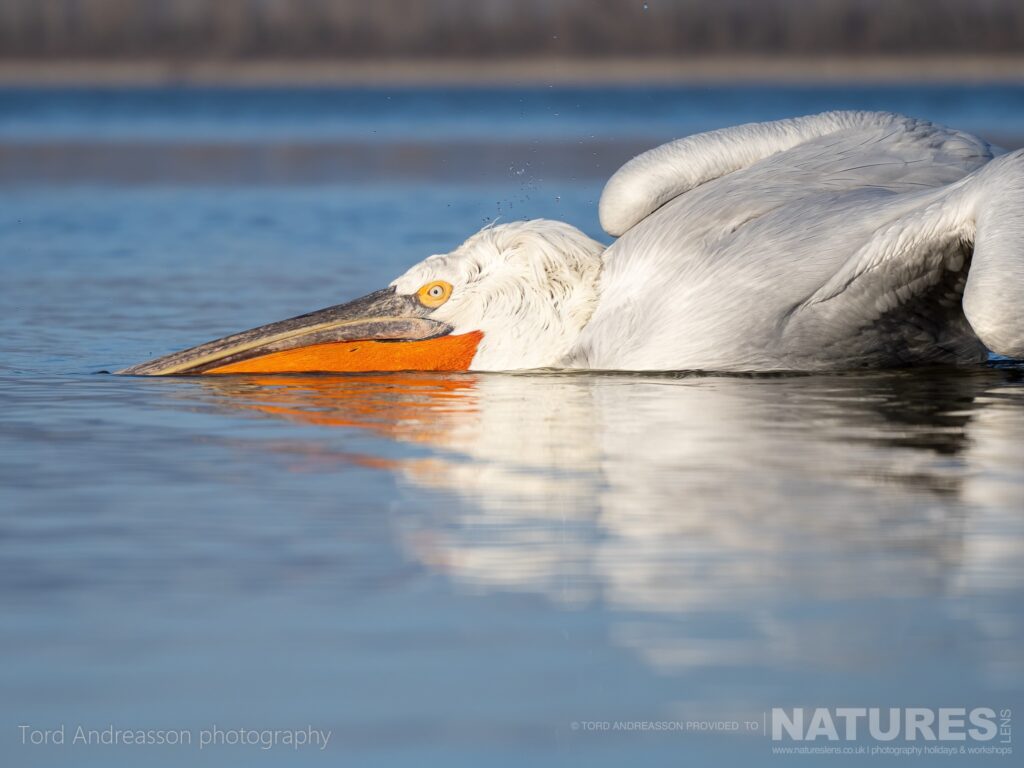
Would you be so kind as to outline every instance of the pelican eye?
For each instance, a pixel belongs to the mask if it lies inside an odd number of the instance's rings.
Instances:
[[[436,281],[423,285],[417,292],[420,303],[429,308],[435,308],[440,306],[448,300],[452,291],[452,285],[444,281]]]

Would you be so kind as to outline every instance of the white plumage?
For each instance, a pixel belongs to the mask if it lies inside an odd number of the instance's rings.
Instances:
[[[412,290],[432,278],[453,283],[452,300],[434,314],[460,331],[481,330],[485,335],[471,368],[485,370],[563,367],[641,370],[750,370],[815,369],[985,360],[988,351],[1024,358],[1024,152],[1004,154],[974,136],[889,113],[835,112],[808,117],[741,126],[685,138],[651,150],[627,163],[610,179],[599,202],[602,225],[619,239],[602,252],[600,245],[568,225],[543,220],[495,226],[477,234],[452,254],[428,259],[394,282],[399,292]]]

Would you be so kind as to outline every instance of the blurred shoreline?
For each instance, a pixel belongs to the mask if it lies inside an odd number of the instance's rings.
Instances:
[[[721,85],[853,83],[873,84],[956,83],[1024,83],[1024,55],[961,55],[948,56],[794,57],[766,56],[729,56],[693,58],[608,58],[594,59],[539,57],[510,59],[294,60],[177,60],[149,59],[85,60],[0,60],[0,86],[89,86],[132,87],[174,85],[258,87],[263,86],[405,86],[654,85]]]

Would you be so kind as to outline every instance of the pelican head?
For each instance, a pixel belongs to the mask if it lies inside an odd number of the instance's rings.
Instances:
[[[558,366],[569,351],[596,307],[603,246],[568,224],[547,220],[533,220],[486,227],[449,254],[430,256],[396,279],[387,287],[356,300],[242,332],[125,369],[120,373],[140,375],[426,370],[515,370]]]

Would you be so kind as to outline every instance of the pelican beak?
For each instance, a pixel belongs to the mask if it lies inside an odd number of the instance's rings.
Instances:
[[[119,374],[148,376],[205,374],[425,370],[467,370],[482,334],[452,335],[452,326],[429,317],[431,309],[422,305],[416,295],[398,295],[393,286],[344,304],[337,305],[235,334],[121,370]]]

